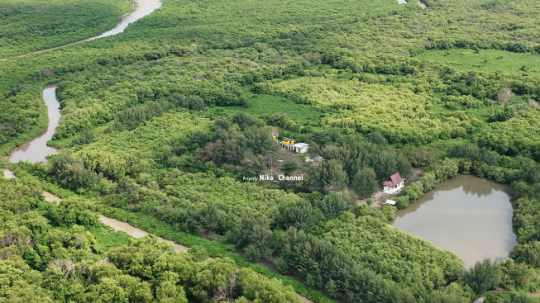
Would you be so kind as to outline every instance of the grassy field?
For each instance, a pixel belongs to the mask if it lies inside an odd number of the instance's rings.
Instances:
[[[276,96],[265,94],[255,94],[250,91],[252,86],[244,86],[242,90],[246,97],[248,98],[250,106],[246,108],[238,106],[216,107],[216,111],[228,114],[235,114],[238,110],[254,116],[258,116],[262,114],[269,114],[284,113],[295,122],[304,124],[309,122],[313,123],[319,120],[322,113],[320,110],[308,105],[300,104],[288,99]]]
[[[490,72],[519,73],[517,74],[528,73],[540,73],[540,55],[531,53],[514,53],[506,51],[494,50],[486,50],[458,49],[450,50],[433,50],[427,51],[415,57],[420,60],[442,61],[455,68],[463,70],[474,70]]]
[[[95,35],[114,27],[122,14],[128,12],[131,7],[130,1],[118,0],[2,0],[0,4],[0,58],[9,57],[65,44]]]

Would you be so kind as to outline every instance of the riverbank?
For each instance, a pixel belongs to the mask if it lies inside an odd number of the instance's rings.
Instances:
[[[26,161],[35,162],[46,161],[46,155],[56,154],[58,150],[47,145],[47,141],[51,140],[54,134],[56,126],[60,123],[60,105],[55,95],[57,84],[46,85],[42,90],[43,99],[47,108],[47,119],[44,117],[39,119],[33,130],[25,135],[19,136],[19,140],[13,144],[17,145],[11,149],[8,161],[14,163],[21,161]],[[132,12],[123,15],[119,23],[113,28],[99,35],[57,47],[41,50],[33,53],[43,52],[62,48],[81,43],[115,35],[121,33],[126,29],[128,25],[148,15],[162,6],[161,0],[139,0],[134,3]],[[39,131],[47,126],[44,132]]]
[[[56,91],[57,83],[43,87],[42,93],[43,99],[47,107],[48,126],[46,130],[40,135],[32,139],[13,149],[9,157],[9,162],[14,163],[21,161],[37,162],[46,161],[46,156],[53,154],[57,154],[57,149],[47,146],[47,141],[51,140],[60,121],[60,104],[56,98]]]
[[[11,58],[21,58],[28,55],[41,53],[60,49],[80,44],[86,42],[118,34],[124,31],[128,25],[144,17],[161,7],[162,3],[161,0],[128,0],[131,4],[131,11],[120,16],[120,19],[114,27],[98,35],[78,40],[57,46],[43,49],[12,57],[0,58],[0,61],[5,61]]]

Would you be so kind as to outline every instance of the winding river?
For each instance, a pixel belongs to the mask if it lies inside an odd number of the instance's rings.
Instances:
[[[60,104],[56,98],[56,84],[44,87],[43,92],[43,98],[47,107],[48,117],[48,128],[43,134],[31,140],[26,142],[13,150],[9,158],[10,162],[15,163],[21,161],[37,162],[46,161],[46,156],[57,153],[57,149],[47,146],[47,141],[51,140],[54,134],[56,128],[60,120]]]
[[[35,54],[67,47],[83,43],[89,41],[118,34],[122,32],[126,29],[128,25],[148,15],[158,8],[162,6],[161,0],[135,0],[134,9],[132,12],[124,14],[121,20],[114,28],[96,36],[62,45],[50,48],[44,49],[29,53],[30,54]],[[0,58],[0,61],[6,61],[8,58]],[[29,54],[24,54],[16,57],[23,57]]]
[[[48,110],[48,128],[43,134],[31,140],[26,142],[13,150],[9,158],[9,162],[15,163],[21,161],[37,162],[46,161],[46,155],[57,154],[57,149],[47,146],[47,141],[51,140],[60,121],[60,105],[56,97],[56,90],[57,84],[47,86],[43,88],[43,98]],[[161,6],[161,0],[137,0],[134,11],[123,16],[122,20],[112,29],[94,37],[49,49],[38,51],[41,52],[65,47],[93,40],[118,34],[124,31],[128,25],[148,15]]]
[[[48,128],[43,134],[31,140],[26,142],[13,150],[9,158],[10,162],[15,163],[21,161],[37,162],[46,161],[46,155],[57,154],[57,150],[51,147],[47,146],[47,141],[51,140],[60,121],[60,105],[56,97],[56,90],[57,84],[53,84],[43,88],[43,98],[48,110]],[[148,15],[161,6],[161,0],[136,0],[137,4],[133,12],[124,16],[120,22],[112,29],[97,36],[49,49],[42,50],[37,52],[42,52],[65,47],[93,40],[118,34],[124,31],[128,25]],[[116,231],[122,231],[135,238],[140,238],[149,234],[148,232],[112,218],[107,217],[100,215],[99,220],[106,225],[110,226]],[[176,252],[186,251],[188,248],[175,242],[158,237],[159,240],[171,244]],[[46,201],[52,202],[58,205],[62,199],[44,190],[43,195]],[[5,178],[14,178],[15,176],[11,170],[1,169]],[[313,303],[313,301],[297,294],[301,303]]]
[[[437,247],[454,252],[464,260],[466,267],[472,266],[475,262],[483,259],[484,257],[501,260],[507,259],[509,253],[517,243],[517,239],[512,227],[512,219],[513,211],[508,193],[509,187],[494,182],[468,175],[460,175],[441,183],[433,190],[426,193],[415,203],[402,210],[396,212],[396,219],[392,222],[393,226],[430,242]]]

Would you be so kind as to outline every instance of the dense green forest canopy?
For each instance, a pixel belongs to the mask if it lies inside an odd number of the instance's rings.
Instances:
[[[90,301],[115,289],[126,301],[161,300],[171,295],[199,302],[211,300],[216,290],[224,291],[233,275],[238,279],[230,301],[247,302],[257,300],[258,290],[284,294],[275,302],[293,302],[290,289],[245,269],[245,260],[269,262],[274,275],[295,275],[300,281],[294,290],[304,289],[315,302],[329,302],[328,296],[346,302],[469,302],[481,295],[491,302],[532,302],[521,293],[538,291],[540,240],[538,197],[540,191],[538,109],[540,96],[538,0],[428,0],[426,10],[413,3],[398,5],[396,0],[266,1],[164,0],[160,9],[128,27],[123,34],[78,45],[0,62],[0,151],[4,153],[46,129],[46,113],[41,96],[42,85],[56,83],[63,118],[50,144],[66,149],[43,164],[18,164],[17,169],[36,176],[33,180],[73,197],[57,209],[42,202],[38,183],[24,187],[25,182],[1,181],[0,186],[14,198],[5,202],[6,214],[25,235],[34,235],[35,248],[19,247],[15,257],[5,259],[7,270],[19,270],[35,298],[68,298],[78,302]],[[457,256],[388,226],[393,217],[393,207],[375,208],[357,202],[376,193],[381,182],[396,171],[407,178],[413,175],[412,166],[424,167],[424,175],[397,196],[398,208],[403,208],[440,182],[463,172],[511,184],[515,225],[519,242],[507,261],[498,264],[483,260],[467,271]],[[89,208],[132,219],[150,228],[166,226],[169,234],[188,234],[207,239],[210,246],[242,255],[229,259],[195,260],[188,254],[173,254],[151,240],[128,242],[122,237],[111,239],[87,224],[96,221]],[[108,272],[88,278],[92,269],[50,282],[46,267],[57,266],[41,247],[56,246],[42,230],[52,230],[66,238],[85,239],[88,245],[63,244],[62,256]],[[313,163],[293,154],[279,171],[288,174],[303,174],[307,177],[299,183],[244,182],[242,176],[257,176],[274,170],[275,160],[285,155],[272,138],[309,143]],[[44,226],[39,231],[28,225],[24,216],[36,216]],[[16,54],[50,46],[34,44],[9,50]],[[128,260],[134,256],[157,268],[148,270]],[[125,6],[98,15],[113,20]],[[106,252],[99,249],[100,238],[106,247],[118,247]],[[109,256],[109,265],[98,264],[102,256]],[[76,29],[62,37],[84,34]],[[190,265],[183,272],[176,262]],[[82,210],[71,215],[69,207]],[[15,198],[13,192],[29,193]]]
[[[114,232],[98,221],[97,215],[89,211],[85,202],[74,198],[65,200],[58,207],[43,200],[40,185],[31,179],[9,180],[0,177],[0,232],[3,236],[0,251],[2,257],[0,261],[0,293],[6,302],[62,302],[66,301],[89,302],[204,302],[211,300],[225,299],[236,302],[298,302],[291,286],[286,287],[276,280],[267,279],[248,269],[240,269],[229,259],[208,260],[204,248],[194,249],[184,253],[176,253],[169,244],[164,243],[151,236],[137,241],[122,233]]]
[[[3,0],[0,4],[0,58],[10,57],[57,46],[94,36],[112,28],[120,20],[119,16],[131,10],[131,2],[119,0],[95,0],[91,1],[69,0]]]

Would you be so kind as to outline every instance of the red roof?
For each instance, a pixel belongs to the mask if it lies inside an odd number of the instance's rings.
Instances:
[[[395,186],[402,182],[403,181],[405,181],[405,179],[400,176],[399,173],[400,172],[397,172],[390,176],[391,181],[384,181],[383,184],[385,186]]]

